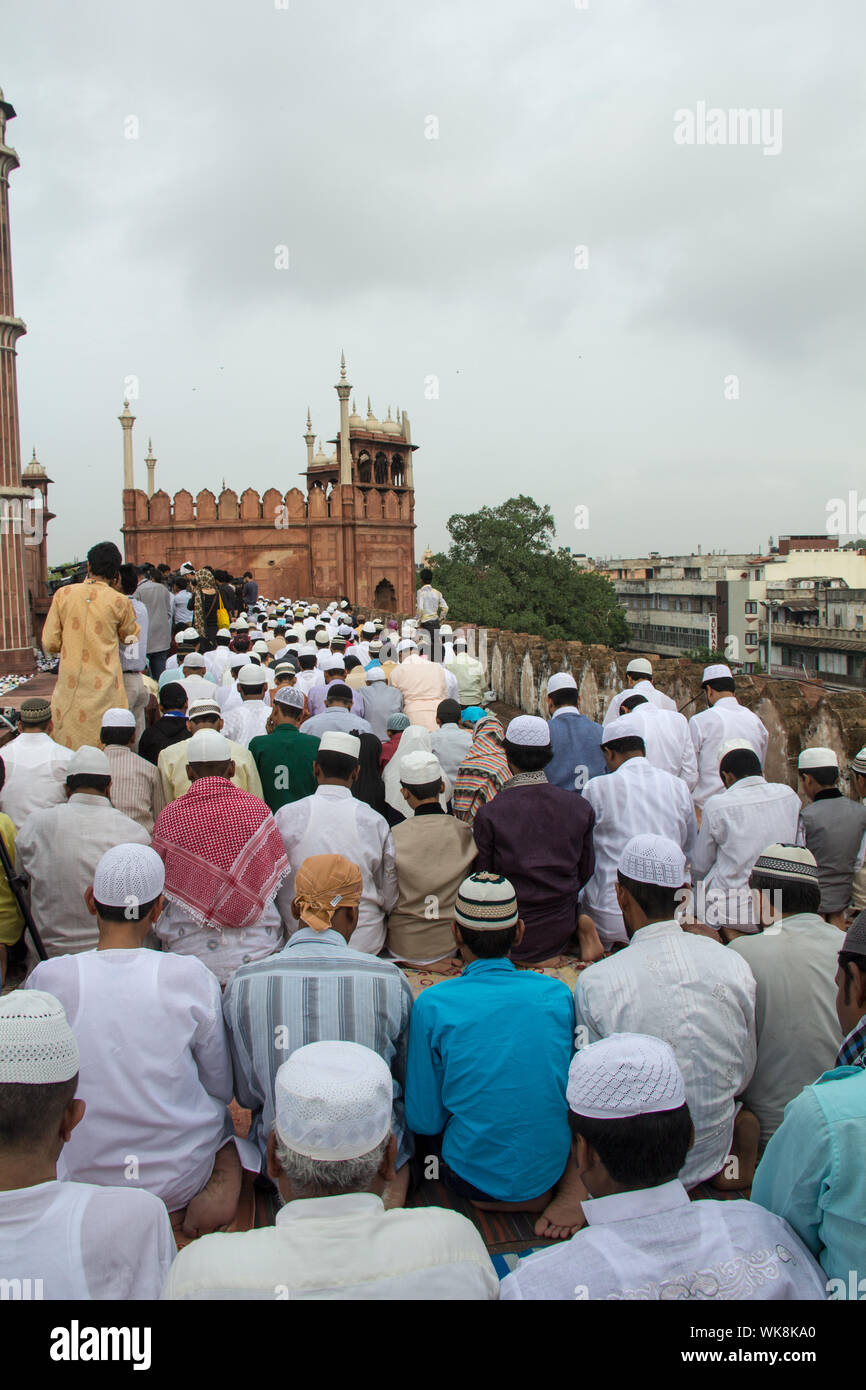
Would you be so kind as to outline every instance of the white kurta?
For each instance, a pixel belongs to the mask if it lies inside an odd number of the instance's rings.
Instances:
[[[222,1015],[220,990],[215,978],[199,961],[142,948],[95,951],[39,963],[25,986],[45,990],[61,1000],[78,1044],[81,1062],[76,1096],[86,1102],[86,1115],[62,1151],[57,1174],[77,1181],[144,1188],[162,1199],[170,1212],[183,1207],[207,1184],[217,1151],[234,1133],[228,1106],[233,1094],[230,1053]]]
[[[51,1181],[24,1188],[0,1191],[0,1274],[31,1282],[31,1297],[54,1301],[117,1300],[157,1300],[177,1251],[165,1205],[151,1194],[128,1185],[121,1188],[65,1181]],[[78,1128],[88,1123],[89,1114]]]
[[[291,1201],[278,1212],[275,1227],[243,1233],[206,1236],[185,1247],[174,1262],[162,1298],[169,1300],[272,1300],[431,1301],[492,1301],[499,1296],[499,1281],[478,1230],[461,1214],[434,1207],[385,1211],[381,1198],[369,1192]]]
[[[319,686],[323,687],[325,683],[323,673],[319,670],[315,668],[312,670],[299,670],[296,676],[296,680],[295,685],[307,696],[310,690],[315,686]]]
[[[748,888],[749,876],[758,856],[770,843],[805,844],[805,835],[799,824],[801,804],[798,795],[785,784],[768,783],[760,776],[742,778],[728,789],[711,796],[705,804],[692,862],[693,880],[703,880],[704,888],[696,892],[696,917],[713,928],[730,923],[740,929],[756,928],[759,921]]]
[[[96,946],[98,938],[96,918],[89,913],[84,901],[85,890],[92,885],[95,869],[102,855],[109,849],[123,843],[150,844],[150,837],[144,828],[112,806],[105,797],[79,792],[71,795],[65,804],[33,812],[21,826],[16,842],[16,864],[29,875],[31,883],[31,910],[49,956],[90,950]]]
[[[648,1300],[679,1299],[728,1301],[825,1300],[826,1280],[816,1261],[786,1222],[747,1200],[691,1202],[679,1180],[657,1186],[588,1200],[582,1204],[588,1225],[567,1242],[520,1260],[515,1271],[504,1279],[500,1291],[502,1300]]]
[[[223,735],[247,749],[252,738],[266,733],[266,725],[271,712],[270,706],[260,699],[242,701],[240,705],[224,713]]]
[[[619,715],[621,702],[633,694],[643,694],[649,702],[659,708],[676,712],[677,708],[675,701],[655,687],[649,679],[643,679],[617,693],[610,702],[606,711],[602,723],[606,725]]]
[[[596,869],[581,893],[581,910],[592,916],[604,945],[609,946],[614,941],[627,939],[615,892],[616,877],[622,850],[633,836],[649,833],[665,836],[678,843],[689,860],[697,831],[696,822],[690,794],[684,780],[652,766],[645,757],[627,759],[614,773],[591,778],[582,793],[594,810],[593,842]]]
[[[768,731],[758,716],[743,706],[732,696],[726,696],[716,701],[712,708],[693,715],[688,723],[698,762],[698,781],[693,794],[696,807],[702,808],[710,796],[724,789],[718,770],[718,750],[724,742],[733,739],[744,739],[751,743],[758,755],[763,769],[768,743]]]
[[[674,710],[663,709],[648,701],[631,711],[631,717],[637,721],[643,731],[647,761],[656,767],[682,779],[690,791],[694,790],[698,777],[697,761],[687,719]]]
[[[223,930],[203,926],[189,915],[183,905],[166,899],[165,908],[154,930],[163,944],[163,948],[180,956],[197,958],[215,975],[220,985],[225,985],[240,966],[270,956],[284,945],[284,935],[279,913],[274,902],[268,903],[259,919],[249,927]]]
[[[324,854],[340,854],[359,866],[362,872],[363,892],[359,908],[359,921],[351,939],[352,949],[377,954],[385,943],[385,917],[397,903],[399,893],[393,839],[387,821],[364,802],[354,798],[346,786],[319,786],[314,794],[280,808],[275,814],[276,823],[282,837],[291,868],[277,896],[280,915],[289,933],[297,929],[298,924],[291,911],[295,873],[307,857]]]
[[[62,804],[66,802],[65,785],[66,768],[72,756],[72,750],[57,743],[46,733],[23,733],[3,747],[0,753],[5,766],[5,782],[0,795],[0,808],[18,828],[32,811]]]
[[[682,1073],[695,1132],[694,1144],[679,1175],[689,1188],[721,1171],[730,1152],[736,1102],[754,1073],[756,1059],[755,980],[746,962],[734,952],[707,937],[684,932],[675,921],[650,924],[636,932],[627,948],[590,967],[579,976],[574,994],[579,1046],[619,1032],[644,1033],[665,1039],[672,1046]]]

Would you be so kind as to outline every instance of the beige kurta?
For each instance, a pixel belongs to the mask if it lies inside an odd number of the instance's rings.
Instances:
[[[129,708],[119,660],[118,643],[139,635],[139,628],[129,599],[109,586],[105,580],[88,578],[84,582],[61,588],[55,595],[44,625],[42,643],[46,654],[61,652],[58,678],[52,698],[53,737],[59,743],[74,750],[85,744],[97,746],[99,738],[102,716],[111,707]]]
[[[415,963],[429,963],[448,956],[455,948],[451,929],[454,906],[460,884],[471,872],[476,858],[476,848],[472,830],[449,814],[417,814],[395,827],[392,833],[396,857],[399,899],[388,920],[387,946],[396,958]]]
[[[420,725],[434,732],[438,727],[436,721],[436,711],[439,703],[447,697],[447,685],[443,669],[440,665],[415,655],[409,655],[390,673],[390,684],[402,693],[404,701],[404,712],[412,724]]]

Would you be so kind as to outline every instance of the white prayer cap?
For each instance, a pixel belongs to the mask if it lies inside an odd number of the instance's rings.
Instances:
[[[653,673],[653,669],[650,661],[645,658],[636,658],[629,661],[626,667],[626,673],[636,675],[638,674],[651,677]]]
[[[134,728],[136,723],[135,716],[128,708],[113,707],[106,710],[101,719],[101,728]]]
[[[811,747],[803,750],[800,754],[798,760],[798,770],[805,771],[820,768],[839,768],[838,756],[833,749],[825,747]]]
[[[197,631],[194,627],[190,627],[178,633],[177,641],[181,643],[190,643],[198,641],[199,635]]]
[[[374,622],[365,622],[362,627],[362,633],[365,635],[374,635],[376,630]]]
[[[624,847],[619,858],[618,868],[625,877],[644,883],[674,888],[680,888],[687,880],[686,859],[680,846],[668,838],[653,834],[643,834],[631,838]]]
[[[309,644],[304,644],[298,646],[298,656],[313,656],[317,655],[315,646]]]
[[[337,635],[340,637],[347,638],[353,635],[353,629],[349,626],[345,624],[340,624],[337,629]]]
[[[164,891],[165,869],[161,857],[150,847],[134,843],[116,845],[101,856],[94,873],[93,894],[98,904],[108,907],[140,906],[151,902]]]
[[[304,703],[304,695],[303,691],[294,686],[287,686],[277,689],[272,695],[272,700],[289,708],[303,709]]]
[[[381,651],[383,644],[381,640],[376,639],[370,641],[368,644],[368,648],[371,653],[376,653]]]
[[[265,640],[258,640],[253,645],[252,651],[259,655],[270,655],[270,650]]]
[[[516,717],[510,721],[505,732],[506,742],[519,746],[533,747],[544,747],[550,745],[550,735],[548,722],[536,716],[522,715]]]
[[[311,613],[318,614],[320,611],[320,606],[314,603],[309,605],[309,610]]]
[[[319,751],[341,753],[358,761],[361,747],[359,736],[337,731],[327,731],[322,735],[319,745]]]
[[[577,690],[577,684],[573,675],[568,672],[557,672],[550,677],[547,686],[547,693],[550,694],[562,689],[570,689]]]
[[[249,629],[249,623],[244,615],[240,615],[232,626],[239,630],[245,631]]]
[[[203,763],[228,763],[232,757],[230,742],[219,732],[212,729],[198,730],[186,744],[186,762],[190,764]]]
[[[400,781],[410,786],[426,786],[442,779],[441,764],[435,755],[422,751],[415,751],[401,756],[399,765]]]
[[[195,574],[195,567],[189,562],[183,562],[180,567],[179,572],[187,574]]]
[[[802,883],[808,882],[818,885],[818,870],[815,855],[804,847],[790,844],[774,843],[763,850],[752,868],[757,873]]]
[[[664,1039],[637,1033],[614,1033],[597,1042],[587,1045],[576,1053],[570,1065],[566,1096],[570,1111],[588,1119],[613,1120],[678,1110],[686,1103],[684,1081],[673,1050]]]
[[[630,738],[637,738],[644,739],[644,731],[640,722],[631,714],[625,714],[617,717],[604,727],[602,739],[602,746],[621,739]]]
[[[61,1002],[52,994],[36,989],[18,989],[0,998],[0,1084],[53,1084],[71,1080],[79,1070],[79,1054],[77,1044]]]
[[[231,632],[229,628],[222,627],[217,630],[216,637],[231,637]]]
[[[381,666],[373,666],[370,670],[366,671],[365,675],[367,683],[382,682],[387,680],[386,674]]]
[[[730,667],[724,664],[716,664],[705,667],[703,672],[701,681],[702,685],[708,682],[712,682],[722,679],[734,679]]]
[[[723,742],[718,749],[718,762],[720,763],[727,753],[740,750],[746,750],[757,754],[757,750],[751,742],[745,739],[739,738],[733,738]]]
[[[239,670],[250,664],[247,653],[232,653],[229,658],[228,666],[230,670]]]
[[[271,619],[266,622],[266,629],[276,629],[277,625],[277,621]]]
[[[451,636],[453,633],[453,629],[451,625],[447,624],[442,624],[439,629],[440,635],[443,636]]]
[[[329,646],[331,638],[326,630],[316,630],[314,634],[314,642],[319,646]]]
[[[215,700],[205,698],[201,698],[194,701],[189,704],[187,714],[188,719],[193,720],[200,718],[207,717],[221,716],[222,712],[219,703]]]
[[[267,678],[263,666],[247,663],[240,670],[237,677],[237,683],[244,687],[258,687],[267,684]]]
[[[417,649],[417,645],[412,639],[403,639],[397,643],[397,650],[398,654],[410,650]]]
[[[348,1041],[320,1041],[300,1047],[278,1069],[275,1079],[275,1130],[285,1146],[293,1152],[321,1161],[339,1161],[360,1157],[374,1151],[391,1131],[393,1086],[390,1069],[381,1056],[370,1048]]]
[[[518,911],[516,893],[511,883],[503,876],[485,871],[474,874],[465,879],[459,887],[454,910],[455,921],[460,925],[474,931],[498,931],[514,926],[518,920]]]
[[[195,652],[184,655],[182,664],[184,668],[188,667],[192,669],[206,669],[206,662],[202,653]]]
[[[101,750],[89,745],[82,745],[75,752],[66,767],[66,779],[78,775],[87,774],[111,777],[111,766],[105,753]]]
[[[327,655],[323,656],[319,664],[322,671],[345,670],[345,657],[339,653],[330,653]]]
[[[347,601],[343,600],[344,601],[340,601],[339,606],[340,609],[346,609],[350,606]]]

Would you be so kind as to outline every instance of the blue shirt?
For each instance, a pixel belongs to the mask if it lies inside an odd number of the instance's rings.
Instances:
[[[549,727],[553,758],[545,769],[548,782],[564,789],[582,791],[588,779],[609,772],[601,750],[603,727],[568,706],[569,713],[557,713],[549,722]]]
[[[860,1066],[843,1066],[824,1073],[815,1084],[808,1086],[786,1106],[783,1122],[768,1143],[755,1175],[751,1199],[785,1219],[817,1258],[830,1280],[843,1280],[844,1291],[829,1285],[829,1296],[850,1297],[851,1271],[857,1280],[866,1278],[866,1165],[863,1160],[866,1143],[866,1073]]]
[[[405,1099],[407,1124],[414,1133],[433,1136],[444,1130],[442,1157],[460,1178],[500,1201],[518,1202],[533,1199],[550,1189],[563,1174],[571,1144],[565,1093],[573,1045],[574,1016],[570,990],[561,982],[529,971],[518,971],[508,958],[472,961],[460,976],[429,987],[416,1000],[411,1014]]]

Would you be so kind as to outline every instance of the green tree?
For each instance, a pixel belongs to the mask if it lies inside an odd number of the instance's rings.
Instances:
[[[449,603],[449,617],[486,626],[531,633],[550,639],[564,639],[615,646],[629,639],[628,628],[612,584],[596,573],[579,570],[569,552],[553,548],[554,524],[551,509],[522,494],[496,507],[486,507],[472,514],[453,514],[447,523],[452,542],[448,553],[433,556],[434,582]]]

